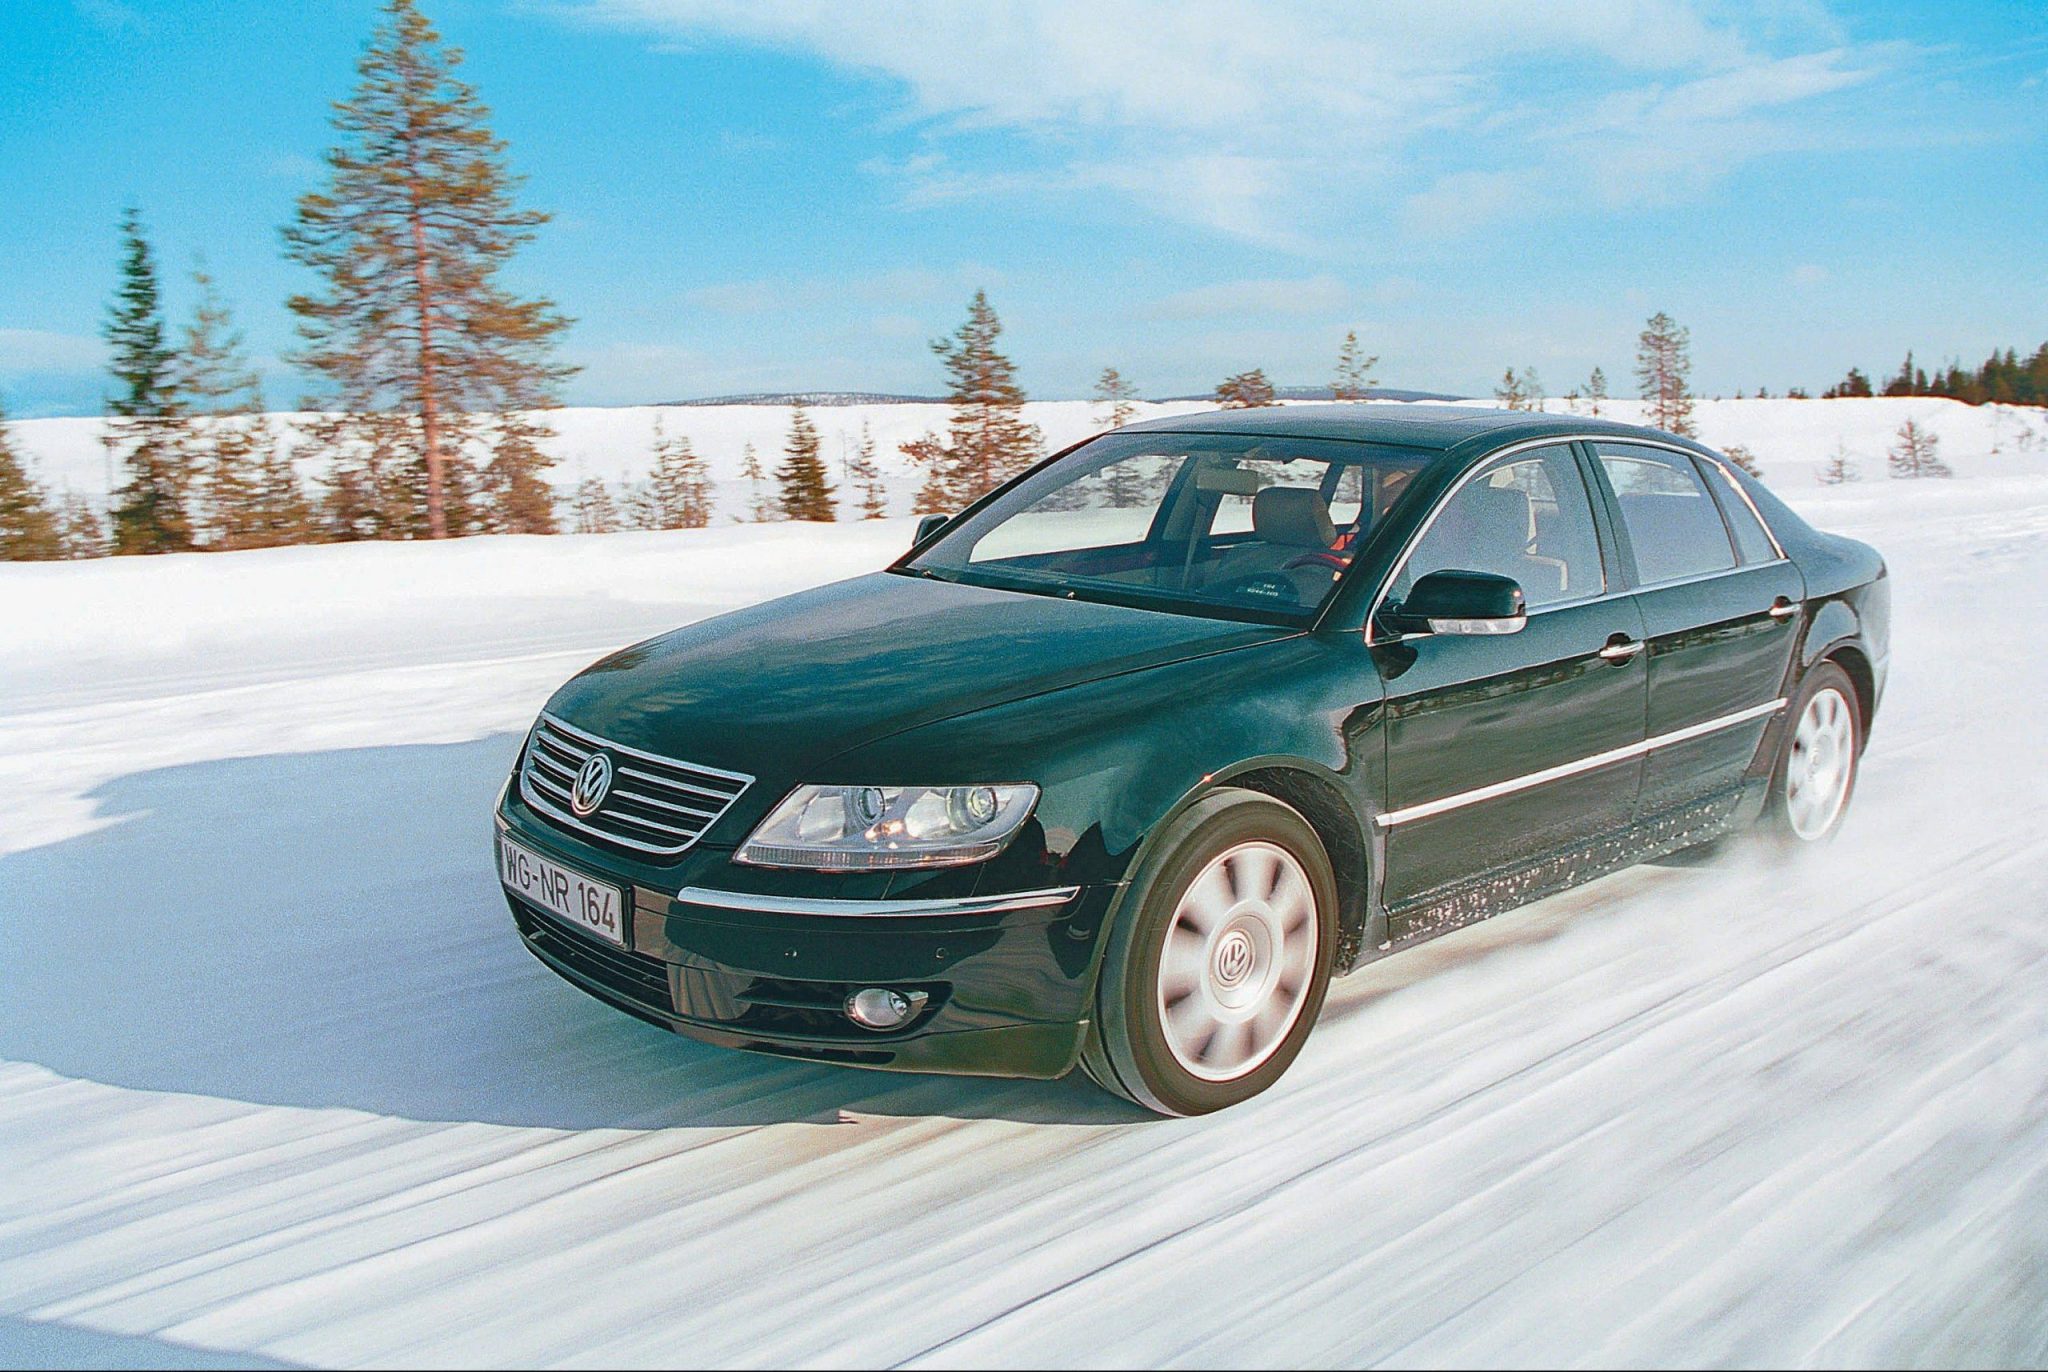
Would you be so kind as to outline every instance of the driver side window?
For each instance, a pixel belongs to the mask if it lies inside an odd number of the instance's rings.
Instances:
[[[1397,603],[1422,576],[1441,570],[1480,571],[1510,577],[1521,585],[1529,611],[1597,595],[1605,590],[1605,577],[1588,494],[1578,464],[1567,446],[1535,449],[1487,469],[1461,487],[1439,511],[1394,583],[1388,599]]]

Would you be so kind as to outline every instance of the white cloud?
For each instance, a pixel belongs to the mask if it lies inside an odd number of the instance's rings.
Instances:
[[[1502,209],[1535,176],[1613,167],[1593,193],[1610,203],[1693,192],[1779,138],[1813,138],[1811,128],[1791,132],[1796,110],[1869,77],[1873,52],[1848,46],[1824,8],[1748,0],[1576,0],[1567,6],[1491,0],[1422,8],[1392,0],[1313,0],[1249,9],[1234,0],[1014,0],[999,7],[942,0],[565,0],[578,14],[689,43],[733,39],[800,53],[875,79],[922,134],[925,152],[870,166],[916,207],[976,198],[1116,193],[1147,211],[1274,247],[1315,254],[1348,243],[1372,213],[1417,229]],[[995,127],[1024,136],[992,166],[983,143],[953,135]]]
[[[723,314],[742,315],[812,312],[848,306],[885,307],[917,303],[955,302],[963,308],[975,289],[997,287],[1003,279],[1000,273],[970,264],[946,269],[899,269],[846,277],[788,277],[715,284],[690,292],[689,302],[696,307]]]

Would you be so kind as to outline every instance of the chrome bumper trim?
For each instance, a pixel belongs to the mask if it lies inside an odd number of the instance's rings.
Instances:
[[[769,896],[688,886],[677,892],[674,900],[685,905],[744,912],[834,917],[919,917],[990,914],[1060,906],[1074,899],[1081,889],[1073,886],[994,895],[958,898],[881,900],[847,900]]]

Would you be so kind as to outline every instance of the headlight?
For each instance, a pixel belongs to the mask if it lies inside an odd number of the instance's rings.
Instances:
[[[983,860],[1000,852],[1023,825],[1038,798],[1038,787],[1029,784],[938,787],[800,786],[784,799],[737,852],[735,860],[752,865],[834,871],[865,871],[958,865]]]

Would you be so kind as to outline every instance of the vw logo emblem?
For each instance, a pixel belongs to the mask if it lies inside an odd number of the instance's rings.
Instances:
[[[1217,979],[1224,987],[1233,987],[1243,982],[1252,970],[1256,957],[1256,951],[1250,937],[1241,930],[1231,930],[1217,947],[1215,966]]]
[[[613,779],[613,765],[609,756],[601,751],[588,757],[576,774],[570,796],[570,809],[579,817],[587,817],[601,806],[609,793]]]

